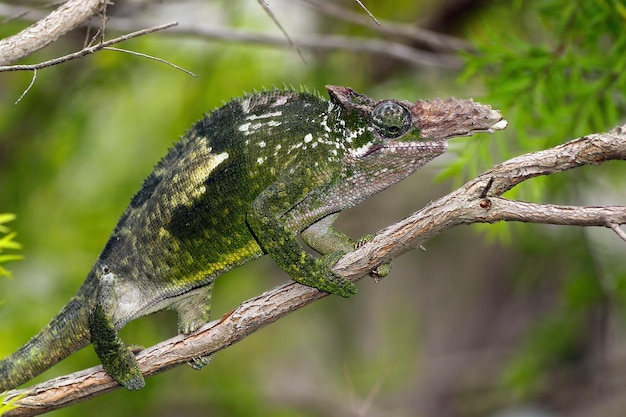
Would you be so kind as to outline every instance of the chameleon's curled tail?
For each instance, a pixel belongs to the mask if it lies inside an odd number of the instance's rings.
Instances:
[[[59,314],[52,319],[49,324],[16,351],[0,361],[0,392],[16,388],[54,365],[74,352],[81,349],[90,343],[90,335],[88,325],[88,318],[94,298],[93,282],[91,274]]]

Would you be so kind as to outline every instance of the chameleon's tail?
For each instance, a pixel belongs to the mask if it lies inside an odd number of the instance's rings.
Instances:
[[[43,372],[72,353],[90,344],[90,335],[88,325],[88,317],[94,301],[94,286],[93,277],[91,273],[86,280],[64,308],[37,334],[15,352],[0,361],[0,392],[15,388]]]

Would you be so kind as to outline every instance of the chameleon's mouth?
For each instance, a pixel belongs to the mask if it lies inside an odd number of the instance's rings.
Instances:
[[[504,119],[502,119],[494,124],[491,128],[487,130],[488,133],[492,133],[496,130],[502,130],[507,127],[508,123],[508,121]]]
[[[504,119],[502,119],[497,122],[493,124],[489,127],[482,129],[473,129],[466,134],[467,137],[476,133],[493,133],[497,130],[502,130],[506,128],[508,124],[508,122]]]
[[[410,153],[417,154],[434,152],[432,151],[443,153],[447,148],[447,143],[444,141],[439,140],[435,141],[411,142],[387,142],[383,144],[376,144],[371,146],[356,156],[360,158],[364,158],[377,153]]]
[[[404,153],[437,152],[444,153],[447,148],[446,140],[455,137],[466,136],[470,136],[476,133],[493,133],[497,130],[502,130],[507,127],[508,122],[500,116],[499,120],[484,128],[477,127],[470,129],[459,131],[454,131],[447,136],[442,138],[438,138],[426,139],[420,142],[402,142],[398,141],[390,142],[389,141],[383,144],[374,144],[368,147],[357,149],[352,152],[353,156],[360,158],[364,158],[376,153],[397,153],[395,152]],[[493,114],[499,116],[499,112],[492,110]]]
[[[502,118],[496,122],[489,126],[483,128],[476,126],[470,128],[457,131],[451,133],[442,139],[450,139],[456,137],[471,136],[477,133],[493,133],[498,130],[502,130],[506,128],[509,122]]]

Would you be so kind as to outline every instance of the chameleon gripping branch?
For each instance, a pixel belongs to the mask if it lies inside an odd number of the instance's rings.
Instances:
[[[586,165],[595,165],[612,160],[626,160],[626,124],[610,131],[585,136],[552,148],[519,156],[490,169],[451,193],[434,201],[405,219],[377,233],[375,237],[344,256],[332,267],[334,271],[352,280],[361,278],[386,259],[392,259],[455,226],[479,222],[520,221],[560,225],[609,227],[621,237],[625,234],[618,226],[626,223],[626,206],[578,207],[523,202],[502,198],[501,194],[529,178],[556,173]],[[140,352],[137,358],[143,374],[149,376],[196,358],[212,354],[233,344],[293,311],[322,298],[326,295],[314,289],[291,282],[281,285],[245,302],[219,320],[203,325],[193,334],[176,336]],[[94,367],[20,390],[11,391],[7,396],[7,401],[13,401],[17,407],[6,414],[7,417],[22,417],[35,415],[61,408],[106,392],[118,386],[100,367]]]
[[[16,388],[81,348],[92,343],[106,373],[129,390],[144,387],[144,378],[133,353],[116,334],[127,322],[166,308],[178,312],[178,333],[189,334],[208,322],[213,281],[227,271],[266,253],[297,282],[320,291],[347,297],[357,292],[355,284],[331,269],[338,259],[354,249],[354,242],[331,226],[341,211],[402,180],[445,151],[449,138],[502,129],[507,125],[498,111],[470,100],[420,100],[413,102],[392,99],[377,101],[346,87],[326,86],[330,102],[316,95],[292,90],[272,90],[240,97],[217,109],[194,125],[158,164],[131,201],[81,287],[57,316],[25,345],[0,362],[0,391]],[[189,361],[197,369],[207,364],[210,357],[200,357]],[[299,236],[321,256],[311,256],[298,241]],[[379,273],[385,268],[372,269]]]

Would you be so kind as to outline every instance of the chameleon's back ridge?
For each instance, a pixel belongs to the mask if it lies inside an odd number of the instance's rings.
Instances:
[[[174,309],[178,315],[178,331],[187,334],[209,321],[211,293],[214,280],[227,271],[266,253],[298,283],[347,298],[356,292],[356,285],[331,270],[335,262],[354,247],[354,241],[331,226],[339,213],[403,179],[446,150],[448,138],[501,129],[506,125],[498,111],[470,100],[434,100],[430,101],[374,100],[345,87],[327,86],[330,102],[312,94],[290,90],[274,90],[251,94],[231,101],[198,121],[155,167],[127,207],[80,290],[47,327],[14,354],[0,361],[0,390],[13,389],[91,342],[107,373],[128,389],[139,389],[145,384],[133,354],[116,332],[130,321],[163,309]],[[321,255],[317,258],[306,251],[298,237]],[[208,358],[201,358],[191,364],[197,369],[208,363]]]

